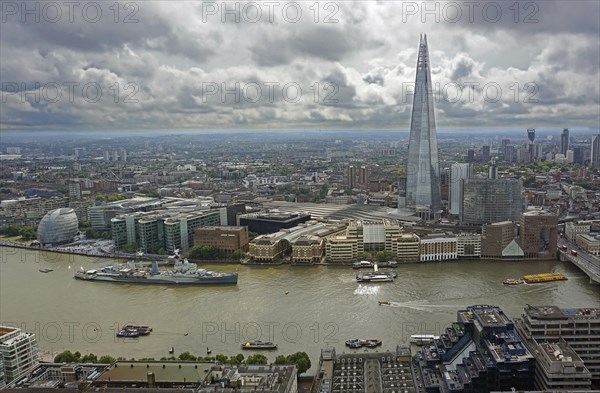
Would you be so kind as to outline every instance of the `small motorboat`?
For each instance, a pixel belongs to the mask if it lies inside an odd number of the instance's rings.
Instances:
[[[127,329],[122,329],[118,331],[116,335],[118,337],[132,338],[139,337],[140,334],[139,331],[135,330]]]
[[[383,305],[391,305],[391,302],[387,301],[378,301],[378,302],[380,306]]]
[[[39,269],[39,272],[46,273],[52,272],[53,270],[54,269],[46,268],[42,268],[44,269]]]
[[[170,353],[168,354],[173,354],[174,352],[174,347],[171,347],[168,352]]]

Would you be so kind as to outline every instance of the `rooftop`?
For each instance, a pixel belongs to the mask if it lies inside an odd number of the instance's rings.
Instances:
[[[132,382],[147,382],[148,378],[148,373],[153,372],[156,382],[198,382],[204,380],[210,368],[215,363],[209,362],[171,362],[149,361],[118,361],[113,365],[104,373],[95,380],[98,382],[117,382],[121,381]]]

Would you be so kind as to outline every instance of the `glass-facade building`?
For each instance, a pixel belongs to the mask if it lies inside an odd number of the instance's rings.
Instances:
[[[116,217],[111,220],[111,230],[114,243],[117,248],[121,248],[127,244],[137,243],[138,249],[146,253],[155,253],[162,248],[168,253],[172,253],[177,248],[186,253],[193,245],[193,238],[195,230],[200,227],[221,225],[221,210],[213,209],[201,211],[182,210],[178,212],[163,210],[145,213],[141,212],[133,213]]]
[[[72,242],[78,231],[78,220],[77,216],[72,208],[61,208],[50,211],[43,217],[38,226],[37,231],[37,240],[42,244],[60,244]]]
[[[434,101],[431,78],[427,40],[425,34],[420,39],[412,110],[408,154],[408,160],[406,170],[406,190],[404,198],[399,197],[399,208],[403,207],[417,211],[426,210],[435,214],[441,210],[441,197],[440,174],[434,108]]]
[[[508,178],[493,179],[481,178],[461,179],[463,196],[462,205],[460,211],[460,220],[461,224],[481,225],[503,221],[511,221],[518,222],[520,218],[521,213],[524,209],[525,203],[522,193],[522,185],[520,179]]]

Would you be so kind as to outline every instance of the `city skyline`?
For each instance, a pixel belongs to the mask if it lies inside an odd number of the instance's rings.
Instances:
[[[598,2],[552,2],[483,3],[474,10],[459,2],[434,2],[428,10],[413,2],[363,3],[330,2],[328,8],[310,9],[310,4],[288,2],[274,8],[272,23],[264,3],[255,3],[263,18],[255,22],[244,3],[239,3],[239,16],[228,14],[216,3],[183,3],[175,9],[159,2],[133,3],[117,12],[105,5],[97,21],[76,7],[69,22],[67,9],[59,9],[62,17],[57,19],[53,10],[34,2],[28,11],[19,4],[5,1],[2,12],[3,26],[0,49],[12,56],[2,56],[2,129],[31,128],[71,129],[194,128],[267,129],[271,128],[396,129],[409,121],[415,54],[414,41],[418,32],[426,32],[436,43],[436,50],[431,53],[437,87],[447,96],[436,99],[440,128],[513,126],[519,128],[598,128],[599,87],[586,81],[599,75],[597,60],[599,43]],[[296,87],[302,88],[301,98],[295,103]],[[232,40],[228,29],[236,29],[238,39]],[[291,18],[298,5],[299,20]],[[235,94],[243,94],[237,102],[231,102]],[[274,99],[270,99],[269,86],[273,87]],[[99,87],[102,95],[95,101]],[[256,101],[259,87],[262,94]]]

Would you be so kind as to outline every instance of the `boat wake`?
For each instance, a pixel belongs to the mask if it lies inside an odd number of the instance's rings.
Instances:
[[[355,289],[354,294],[357,295],[374,295],[378,293],[379,292],[379,288],[375,286],[364,285],[360,285]]]
[[[450,308],[455,309],[456,305],[427,304],[423,301],[417,302],[411,301],[409,302],[389,302],[389,304],[380,304],[383,306],[393,307],[400,308],[407,308],[419,311],[433,312],[445,308]]]

